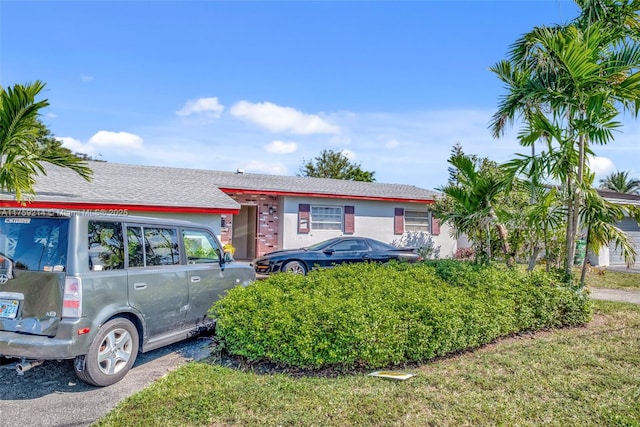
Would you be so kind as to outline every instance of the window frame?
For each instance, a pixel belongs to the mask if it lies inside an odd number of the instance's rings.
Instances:
[[[309,223],[310,227],[310,231],[316,231],[314,232],[323,231],[343,231],[344,225],[344,206],[328,205],[312,205],[310,209],[310,218]],[[319,220],[316,218],[319,216],[323,216],[318,213],[313,212],[321,209],[332,210],[336,210],[336,213],[331,214],[335,220],[329,221],[323,218]],[[318,224],[333,224],[337,225],[337,228],[318,228]]]
[[[431,211],[427,211],[413,210],[404,209],[404,232],[422,232],[431,233],[432,227],[432,215]],[[416,219],[422,220],[417,222]]]
[[[171,225],[147,224],[129,223],[125,225],[125,232],[127,244],[126,263],[126,268],[142,268],[175,267],[183,264],[183,251],[179,236],[181,235],[179,228]],[[171,234],[174,239],[171,243],[171,252],[170,257],[174,263],[160,263],[158,264],[149,262],[149,253],[153,248],[148,238],[153,236],[149,236],[147,230],[169,230],[173,232]],[[133,232],[133,236],[138,240],[137,252],[141,249],[142,261],[142,265],[131,265],[132,255],[129,250],[131,241],[132,234],[131,233],[134,229],[139,231],[140,234]],[[167,254],[161,255],[159,260],[167,259]],[[162,247],[159,245],[156,249]]]
[[[89,220],[87,224],[88,250],[88,259],[90,271],[104,271],[125,270],[127,263],[126,256],[124,252],[124,231],[121,222],[117,221],[99,220]],[[110,229],[115,233],[108,240],[119,243],[121,246],[113,245],[109,245],[109,241],[103,240],[102,231]],[[122,261],[117,265],[110,265],[105,259],[106,256],[111,256],[116,258],[120,257]],[[112,249],[106,250],[107,246]],[[98,232],[98,235],[93,233]]]
[[[218,239],[207,230],[194,228],[181,228],[182,243],[184,248],[184,256],[186,265],[193,264],[220,264],[221,260],[224,259],[224,250],[220,246]],[[206,240],[216,254],[216,258],[200,257],[190,256],[187,241],[194,239],[189,239],[189,234],[193,235],[198,234]]]

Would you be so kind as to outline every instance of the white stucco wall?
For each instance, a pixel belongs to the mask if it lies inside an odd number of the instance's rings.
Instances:
[[[313,206],[355,206],[355,232],[349,235],[368,237],[388,243],[390,243],[401,236],[394,234],[394,220],[395,208],[403,208],[407,210],[428,210],[429,206],[425,204],[389,202],[385,201],[364,201],[349,199],[327,199],[296,197],[285,197],[281,209],[281,229],[279,246],[284,249],[289,249],[307,246],[330,238],[344,235],[343,231],[323,230],[312,230],[308,233],[298,233],[298,214],[299,204],[309,204]],[[441,258],[451,257],[457,249],[456,241],[450,237],[450,228],[446,225],[440,225],[440,235],[432,236],[435,247],[439,247]]]

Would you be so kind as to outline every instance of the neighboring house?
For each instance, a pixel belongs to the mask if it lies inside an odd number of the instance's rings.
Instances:
[[[613,243],[609,246],[602,249],[597,256],[594,254],[589,254],[589,260],[592,265],[599,266],[626,266],[626,263],[619,249]],[[638,254],[635,263],[634,268],[640,268],[640,224],[633,218],[627,216],[616,225],[623,231],[626,232],[629,238],[634,245]],[[621,193],[609,190],[598,190],[599,194],[605,199],[613,203],[624,205],[631,205],[640,207],[640,195]]]
[[[38,177],[36,185],[36,197],[27,207],[37,209],[60,209],[77,210],[90,214],[104,212],[114,215],[143,215],[157,217],[171,216],[206,224],[213,228],[223,243],[231,243],[235,248],[235,256],[239,259],[250,259],[275,250],[301,247],[336,236],[353,235],[370,237],[389,243],[400,238],[408,231],[423,231],[430,234],[433,245],[440,257],[451,257],[456,251],[456,241],[451,238],[447,225],[440,226],[432,214],[430,207],[438,193],[410,185],[373,183],[317,178],[253,174],[178,168],[130,165],[101,162],[89,162],[94,173],[92,182],[87,182],[70,170],[52,166],[47,166],[47,175]],[[0,205],[4,210],[20,206],[11,194],[2,194],[0,198]]]

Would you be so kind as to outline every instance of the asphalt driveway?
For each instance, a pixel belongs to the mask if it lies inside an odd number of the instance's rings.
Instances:
[[[604,288],[590,288],[591,296],[593,299],[610,301],[621,302],[625,302],[629,303],[640,304],[640,291],[636,290],[602,289]],[[638,278],[640,281],[640,276]]]
[[[109,412],[122,400],[147,386],[182,364],[207,357],[210,353],[211,339],[204,337],[198,337],[144,354],[140,354],[133,368],[122,381],[108,387],[100,388],[90,386],[76,379],[71,361],[49,361],[20,375],[16,374],[15,363],[0,365],[0,419],[7,425],[59,427],[77,427],[90,425]]]

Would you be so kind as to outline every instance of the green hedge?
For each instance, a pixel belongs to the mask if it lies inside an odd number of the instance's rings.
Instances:
[[[557,277],[540,272],[529,273],[497,267],[482,267],[464,262],[443,260],[420,264],[392,263],[383,265],[371,264],[346,265],[324,270],[315,270],[306,276],[279,274],[245,287],[235,288],[213,306],[210,314],[217,318],[217,334],[230,354],[244,356],[252,360],[268,360],[285,365],[308,368],[334,367],[347,368],[376,368],[409,362],[422,361],[483,345],[499,337],[530,330],[585,324],[591,319],[592,309],[589,297],[582,290],[564,286]]]

